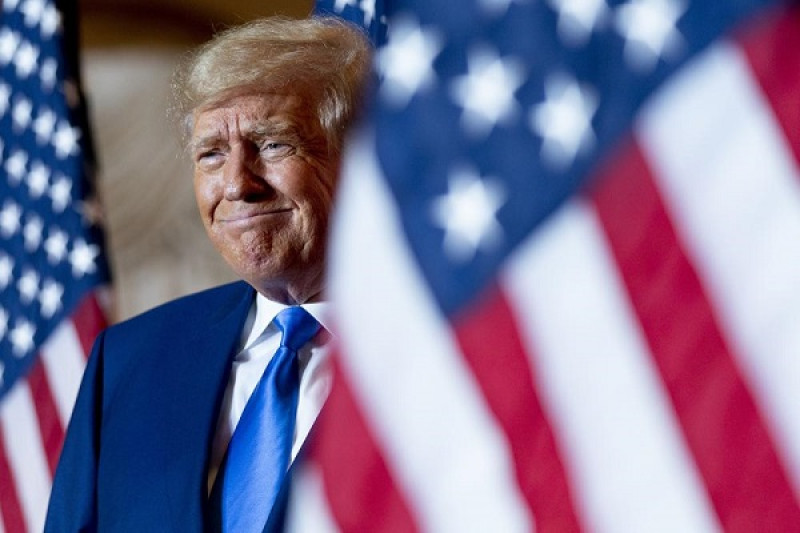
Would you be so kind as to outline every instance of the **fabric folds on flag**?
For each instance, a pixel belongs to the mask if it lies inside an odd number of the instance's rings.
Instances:
[[[465,2],[385,0],[388,40],[376,50],[375,69],[381,79],[366,122],[350,146],[338,200],[329,281],[339,327],[335,385],[321,417],[309,460],[295,484],[288,524],[289,531],[486,531],[711,532],[800,531],[800,252],[800,7],[763,1],[705,2],[686,0],[477,0]],[[354,2],[336,2],[340,12],[354,10]]]
[[[103,254],[103,238],[99,224],[100,212],[93,184],[94,163],[90,133],[79,82],[77,16],[77,3],[46,0],[3,0],[0,12],[0,209],[0,530],[9,532],[42,531],[52,478],[58,458],[65,430],[91,345],[97,332],[106,324],[100,293],[109,281],[109,270]]]

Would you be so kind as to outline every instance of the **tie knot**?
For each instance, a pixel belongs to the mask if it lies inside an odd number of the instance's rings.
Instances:
[[[282,336],[280,345],[289,348],[290,350],[297,351],[319,331],[320,325],[314,317],[301,307],[297,306],[293,306],[283,310],[276,316],[275,321],[282,333]]]

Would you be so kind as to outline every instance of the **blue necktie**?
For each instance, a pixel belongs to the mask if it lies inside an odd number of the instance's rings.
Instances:
[[[302,307],[289,307],[280,312],[274,320],[282,334],[280,346],[271,360],[247,403],[229,444],[222,488],[222,523],[224,533],[262,532],[289,465],[294,431],[299,388],[299,377],[297,351],[315,335],[320,327],[319,323]]]

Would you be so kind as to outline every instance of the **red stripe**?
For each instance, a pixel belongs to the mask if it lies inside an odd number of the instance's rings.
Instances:
[[[599,178],[593,199],[621,274],[684,433],[722,525],[730,532],[773,531],[796,531],[800,522],[800,509],[777,456],[773,442],[727,346],[704,290],[677,237],[642,155],[632,144]]]
[[[395,484],[378,447],[349,388],[349,384],[337,361],[334,365],[334,385],[318,421],[310,454],[319,463],[322,473],[326,497],[335,520],[343,532],[413,532],[418,530],[408,506]]]
[[[26,532],[26,526],[21,505],[16,490],[16,485],[13,473],[10,467],[4,444],[5,442],[5,437],[2,429],[0,427],[0,510],[2,514],[3,526],[8,533]]]
[[[88,355],[91,351],[95,339],[99,332],[108,325],[105,315],[98,302],[94,292],[90,292],[80,303],[72,315],[71,319],[73,323],[83,350],[84,354]]]
[[[534,386],[536,379],[520,338],[510,307],[501,291],[493,285],[454,321],[455,331],[461,350],[477,381],[490,408],[506,435],[514,460],[517,482],[535,518],[536,531],[560,533],[580,530],[571,492],[550,424],[542,409],[540,400]]]
[[[749,24],[740,41],[756,78],[772,107],[795,156],[796,161],[800,163],[800,67],[800,8],[794,6],[792,9],[782,10],[754,24]]]
[[[29,372],[28,381],[36,413],[43,445],[50,470],[51,477],[54,474],[64,437],[64,430],[59,417],[56,403],[48,382],[41,357],[37,357]]]

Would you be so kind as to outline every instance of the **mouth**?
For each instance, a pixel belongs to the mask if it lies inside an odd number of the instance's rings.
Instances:
[[[219,218],[217,221],[221,223],[235,225],[246,225],[263,220],[284,216],[290,213],[292,209],[286,208],[281,209],[250,211],[230,214]]]

